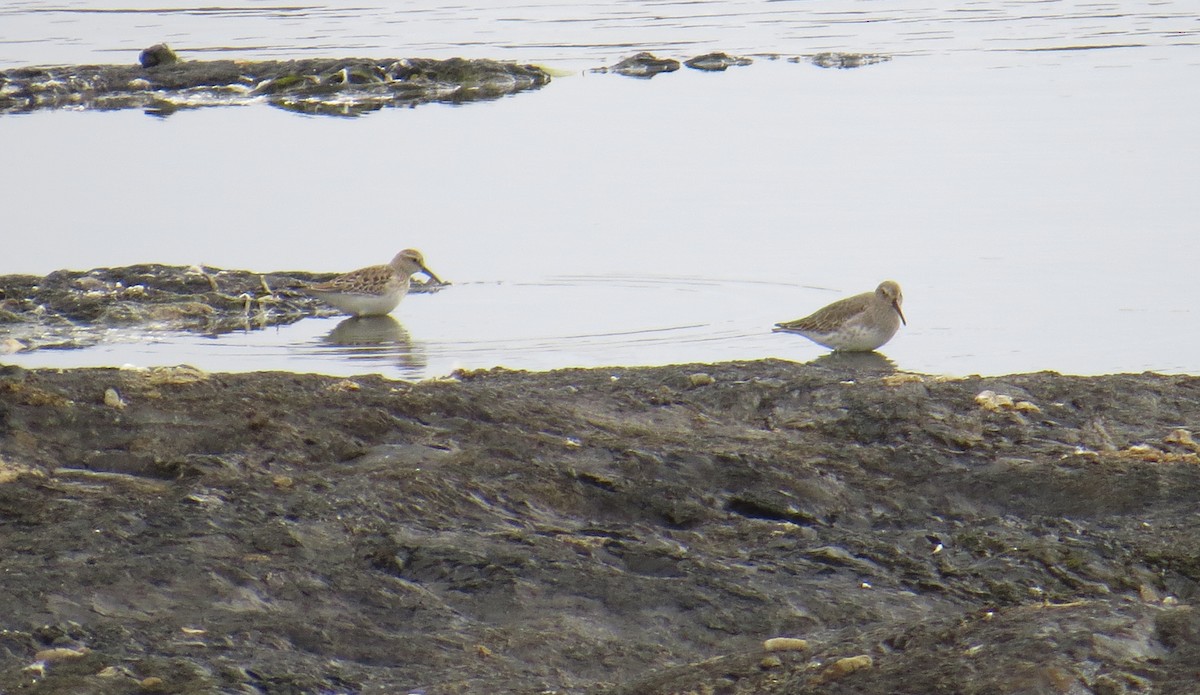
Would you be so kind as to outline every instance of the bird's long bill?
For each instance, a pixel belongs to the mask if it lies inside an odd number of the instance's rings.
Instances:
[[[908,325],[907,324],[906,320],[901,310],[900,306],[898,302],[894,301],[893,306],[896,311],[900,317],[904,325]]]
[[[424,265],[420,265],[420,270],[425,274],[436,284],[440,285],[445,284],[431,271]]]

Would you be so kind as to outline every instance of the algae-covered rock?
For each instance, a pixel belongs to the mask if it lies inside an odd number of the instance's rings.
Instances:
[[[43,277],[26,275],[0,276],[0,325],[7,325],[8,338],[0,342],[0,354],[45,348],[81,347],[95,343],[96,337],[112,327],[125,327],[146,330],[189,331],[212,335],[293,323],[305,317],[334,315],[338,313],[301,290],[307,285],[332,278],[334,274],[293,271],[266,274],[198,266],[141,265],[80,271],[60,270]],[[411,293],[436,292],[446,287],[448,283],[412,283]]]
[[[680,61],[669,58],[659,58],[649,52],[641,52],[624,59],[611,66],[596,69],[595,72],[612,72],[621,75],[647,79],[664,72],[672,72],[680,69]]]
[[[744,66],[752,64],[753,60],[745,57],[731,56],[722,52],[713,52],[689,59],[683,62],[687,67],[704,71],[723,71],[732,66]]]
[[[180,108],[237,104],[261,100],[282,108],[312,113],[355,115],[389,106],[406,106],[437,101],[458,103],[490,99],[547,85],[551,76],[540,67],[482,59],[311,59],[284,61],[181,61],[170,48],[162,44],[143,50],[137,65],[27,67],[0,71],[0,113],[26,112],[46,108],[70,107],[103,110],[143,107],[164,115]]]

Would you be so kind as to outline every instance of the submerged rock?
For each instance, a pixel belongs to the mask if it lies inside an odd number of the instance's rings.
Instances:
[[[876,64],[891,60],[890,56],[878,54],[867,54],[832,52],[824,52],[805,58],[790,58],[790,62],[798,62],[807,61],[819,67],[847,69]]]
[[[691,68],[706,71],[723,71],[732,66],[746,66],[753,63],[752,59],[744,57],[736,57],[730,56],[722,52],[711,53],[694,57],[684,62],[685,65]]]
[[[595,69],[594,72],[611,72],[626,76],[642,78],[651,78],[660,73],[677,71],[680,67],[679,60],[659,58],[648,52],[641,52],[626,58],[611,66]]]
[[[139,65],[31,67],[0,71],[0,113],[24,112],[45,108],[71,107],[104,110],[141,107],[164,115],[180,108],[237,104],[260,100],[282,108],[309,113],[355,115],[389,106],[406,106],[435,101],[457,103],[491,99],[548,84],[550,75],[537,66],[487,60],[454,58],[446,60],[420,59],[311,59],[288,61],[177,61],[169,48],[161,44],[142,51]]]

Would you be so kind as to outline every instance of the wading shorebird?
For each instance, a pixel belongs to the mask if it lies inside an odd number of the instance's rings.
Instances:
[[[839,300],[820,309],[807,317],[776,324],[775,331],[797,333],[823,346],[839,351],[872,351],[887,343],[895,334],[902,322],[907,325],[901,309],[903,299],[900,287],[895,281],[883,281],[873,292],[863,293]]]
[[[408,292],[412,275],[419,272],[424,273],[434,284],[443,284],[439,278],[427,268],[421,253],[413,249],[407,249],[398,253],[389,264],[366,267],[340,275],[326,282],[308,286],[305,291],[326,303],[354,316],[376,316],[389,314],[395,308]]]

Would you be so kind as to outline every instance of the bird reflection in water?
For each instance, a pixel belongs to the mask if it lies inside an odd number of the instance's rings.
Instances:
[[[425,356],[418,344],[415,348],[408,332],[397,320],[388,315],[378,316],[351,317],[343,320],[320,341],[331,348],[331,352],[347,359],[393,364],[406,373],[420,375],[427,366]]]
[[[858,374],[889,374],[896,371],[896,365],[888,358],[877,351],[861,352],[833,351],[812,360],[809,364],[837,371],[852,372]]]

